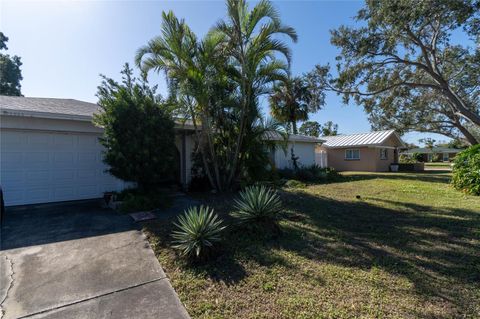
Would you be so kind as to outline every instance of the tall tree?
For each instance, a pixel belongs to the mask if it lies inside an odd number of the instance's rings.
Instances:
[[[20,68],[22,64],[20,57],[16,56],[11,56],[7,54],[0,53],[0,95],[21,96],[21,86],[20,81],[23,79]],[[0,31],[0,50],[8,50],[7,44],[8,38]]]
[[[321,94],[315,94],[318,92],[310,86],[308,81],[302,77],[294,77],[281,82],[275,87],[273,92],[270,96],[269,99],[271,114],[274,118],[281,122],[285,123],[290,127],[293,134],[297,134],[297,121],[306,121],[309,117],[309,113],[313,113],[318,111],[324,103],[324,96],[322,91]]]
[[[183,20],[179,20],[171,13],[163,13],[162,35],[153,39],[138,51],[136,59],[137,65],[146,73],[152,70],[165,71],[171,92],[170,98],[182,107],[195,126],[197,139],[205,171],[213,187],[220,191],[227,189],[231,186],[234,179],[244,172],[246,162],[254,154],[250,151],[263,135],[258,133],[268,128],[258,123],[265,123],[262,118],[258,103],[260,96],[269,93],[274,82],[285,79],[288,73],[288,64],[279,58],[283,55],[289,63],[291,54],[288,46],[277,38],[278,35],[285,35],[296,41],[296,35],[293,29],[282,24],[278,14],[269,1],[259,1],[251,11],[245,1],[228,0],[227,5],[227,17],[215,25],[205,38],[199,40]]]
[[[245,0],[227,0],[227,18],[221,21],[214,27],[213,32],[223,36],[225,51],[231,57],[233,65],[236,71],[234,78],[239,87],[239,113],[240,121],[235,150],[230,161],[232,165],[226,184],[230,185],[238,171],[237,165],[243,154],[241,154],[245,132],[258,115],[258,101],[259,97],[270,92],[270,85],[277,81],[286,79],[284,71],[288,70],[291,60],[291,51],[285,43],[277,38],[277,36],[286,36],[296,43],[297,39],[296,31],[292,27],[284,25],[281,20],[278,12],[268,0],[261,0],[250,10]],[[288,65],[274,56],[281,55],[287,60]]]
[[[469,124],[480,125],[480,88],[478,84],[480,77],[480,0],[367,0],[365,7],[358,12],[356,20],[361,22],[358,27],[342,26],[332,32],[331,42],[342,50],[337,58],[339,76],[335,79],[333,88],[343,94],[345,101],[353,97],[357,103],[362,104],[369,115],[374,128],[395,128],[400,131],[416,130],[426,132],[433,132],[454,138],[462,136],[473,144],[480,142],[468,129]],[[461,33],[470,38],[470,46],[467,40],[455,45],[452,33]]]
[[[419,143],[423,143],[426,147],[427,148],[431,150],[435,147],[436,140],[431,138],[421,138],[423,139],[419,139]]]
[[[328,121],[322,125],[321,132],[322,136],[334,136],[338,134],[338,124],[336,124],[331,121]]]
[[[299,129],[300,134],[308,136],[318,137],[321,133],[321,126],[318,122],[314,121],[305,121],[301,126]]]

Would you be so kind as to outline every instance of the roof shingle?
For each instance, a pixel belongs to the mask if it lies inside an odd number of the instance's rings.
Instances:
[[[0,96],[0,110],[14,112],[30,112],[77,116],[92,117],[94,113],[99,110],[99,106],[96,104],[72,99],[50,98],[23,97],[9,96]]]

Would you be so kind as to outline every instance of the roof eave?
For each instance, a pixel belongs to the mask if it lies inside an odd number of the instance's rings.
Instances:
[[[88,115],[68,114],[58,113],[42,112],[26,110],[18,110],[4,109],[0,109],[0,113],[3,115],[12,116],[25,117],[29,117],[49,119],[62,119],[66,120],[87,121],[91,121],[93,117]]]

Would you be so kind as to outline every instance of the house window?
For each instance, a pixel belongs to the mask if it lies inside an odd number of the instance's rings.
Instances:
[[[387,160],[388,158],[388,149],[380,149],[380,159],[383,160]]]
[[[448,162],[449,160],[449,154],[447,153],[443,153],[443,162]]]
[[[345,152],[345,160],[359,160],[360,158],[360,150],[358,149],[347,149]]]

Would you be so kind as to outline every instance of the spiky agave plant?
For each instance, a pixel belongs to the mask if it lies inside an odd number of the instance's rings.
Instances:
[[[282,203],[277,193],[272,189],[262,185],[263,186],[252,186],[247,188],[241,192],[239,198],[235,200],[235,210],[232,214],[233,217],[237,218],[240,223],[247,223],[254,222],[275,224],[282,209]]]
[[[221,241],[221,232],[227,227],[222,225],[223,221],[214,213],[213,208],[206,206],[198,207],[194,206],[185,211],[183,215],[178,216],[178,223],[173,223],[178,229],[172,232],[173,242],[173,248],[179,250],[181,255],[186,257],[205,258],[214,246],[214,244]]]
[[[205,257],[217,242],[221,241],[221,233],[225,228],[222,223],[217,214],[215,214],[213,209],[208,207],[201,206],[199,207],[191,207],[178,217],[178,222],[173,224],[179,229],[172,232],[173,242],[173,248],[179,250],[181,255],[188,257],[201,258]]]

